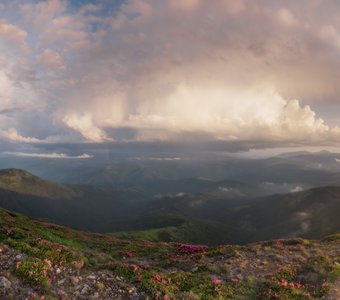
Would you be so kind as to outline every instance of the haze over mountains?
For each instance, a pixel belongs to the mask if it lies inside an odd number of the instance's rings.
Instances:
[[[60,183],[116,186],[128,186],[158,182],[164,180],[173,180],[193,178],[204,178],[215,181],[229,180],[268,186],[272,184],[286,184],[286,192],[293,185],[301,185],[312,186],[337,183],[337,173],[340,173],[340,154],[325,151],[316,153],[308,152],[288,153],[261,159],[239,158],[224,152],[208,152],[199,153],[183,152],[145,151],[127,149],[120,151],[88,151],[91,158],[87,159],[54,159],[43,157],[39,158],[11,156],[5,155],[0,156],[0,168],[15,168],[24,169],[46,179]]]
[[[268,239],[298,236],[309,238],[319,238],[325,235],[334,233],[340,230],[340,221],[337,217],[340,211],[340,165],[337,154],[324,151],[316,153],[303,152],[287,153],[264,159],[249,159],[218,155],[212,156],[208,159],[170,156],[151,156],[132,160],[123,156],[109,164],[102,158],[79,160],[36,158],[22,158],[15,161],[29,170],[50,180],[59,181],[59,183],[52,183],[22,170],[14,169],[5,169],[0,172],[0,203],[1,207],[83,230],[106,232],[115,232],[119,236],[126,238],[138,238],[156,241],[176,241],[211,244],[236,243],[244,243]],[[13,161],[1,159],[0,166],[5,167]]]

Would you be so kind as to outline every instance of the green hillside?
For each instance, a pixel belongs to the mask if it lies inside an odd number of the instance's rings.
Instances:
[[[126,241],[118,239],[112,235],[94,234],[77,231],[0,209],[0,299],[7,299],[143,299],[302,299],[337,299],[339,290],[340,261],[339,254],[340,235],[330,236],[320,241],[311,241],[299,239],[289,239],[270,241],[240,246],[227,245],[214,247],[175,243],[154,243],[146,241]]]
[[[226,239],[231,235],[232,228],[224,226],[220,223],[204,220],[181,217],[167,216],[159,216],[160,221],[163,221],[161,226],[152,226],[148,229],[142,230],[114,232],[116,236],[123,239],[142,240],[147,240],[155,242],[165,241],[166,242],[181,242],[186,243],[216,245],[225,243]],[[155,225],[155,217],[150,215],[150,220],[153,220]],[[145,223],[144,218],[138,221],[142,224]],[[173,224],[169,223],[172,219]]]
[[[0,171],[0,189],[4,189],[10,191],[22,194],[36,196],[40,197],[55,198],[69,198],[79,196],[79,193],[72,189],[66,186],[45,181],[37,177],[30,173],[23,170],[17,169],[5,169]]]
[[[281,194],[258,198],[227,198],[219,193],[207,193],[191,195],[185,195],[181,197],[160,199],[161,201],[155,200],[149,204],[144,214],[148,220],[152,216],[181,215],[187,225],[191,219],[197,220],[212,230],[211,224],[218,225],[214,234],[208,234],[215,242],[223,231],[222,240],[216,243],[247,243],[261,240],[296,236],[308,238],[321,238],[326,235],[340,231],[340,187],[320,187],[297,193]],[[180,240],[182,231],[188,227],[181,224],[175,231],[164,228],[163,231],[167,231],[175,241]],[[150,235],[144,228],[143,231],[134,232],[124,236],[145,238]],[[154,229],[159,227],[154,226],[146,229]],[[154,235],[151,240],[156,240]],[[178,233],[178,239],[174,233]],[[129,227],[128,231],[134,230]],[[206,239],[203,234],[202,239]],[[139,224],[143,223],[140,219]]]
[[[134,212],[139,209],[140,202],[146,202],[144,195],[137,190],[131,189],[116,189],[98,186],[73,186],[51,183],[22,170],[12,169],[0,170],[0,207],[19,212],[32,217],[38,217],[75,228],[93,231],[105,231],[103,224],[113,220],[125,219],[127,215],[136,213]]]

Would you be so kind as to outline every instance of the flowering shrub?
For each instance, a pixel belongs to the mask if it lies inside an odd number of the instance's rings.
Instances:
[[[212,283],[212,287],[213,293],[211,294],[221,297],[223,294],[222,289],[221,291],[222,280],[217,279],[213,279],[211,283]]]
[[[50,287],[51,283],[55,276],[53,266],[52,268],[52,263],[50,260],[46,259],[42,261],[38,259],[30,258],[16,263],[15,269],[15,273],[20,276],[24,278],[27,282],[35,286],[38,291],[42,289],[46,290]]]
[[[196,254],[205,253],[208,249],[208,247],[207,246],[197,245],[184,244],[180,244],[178,247],[178,250],[179,254],[184,255],[192,255]]]
[[[46,300],[46,296],[44,295],[39,295],[37,292],[33,291],[31,292],[29,292],[26,297],[25,299],[28,300]]]
[[[152,296],[152,299],[163,300],[178,299],[178,297],[182,297],[184,299],[190,298],[187,293],[192,293],[196,295],[202,295],[203,299],[229,299],[234,293],[238,289],[242,288],[242,284],[237,281],[226,282],[225,280],[219,279],[210,279],[187,272],[177,272],[173,273],[163,272],[160,270],[151,269],[148,265],[124,264],[114,265],[115,272],[126,279],[134,281],[139,284],[139,289]]]
[[[140,283],[141,289],[153,295],[155,299],[173,299],[172,295],[180,289],[175,285],[180,283],[173,282],[171,277],[161,273],[158,273],[154,270],[150,270],[149,265],[123,264],[121,264],[114,266],[114,270],[121,276],[125,277],[127,279],[133,280]]]
[[[73,261],[77,258],[75,254],[62,244],[49,241],[44,239],[38,238],[37,238],[33,241],[33,245],[36,246],[36,253],[35,254],[40,257],[44,257],[51,261],[52,265],[54,266],[58,265],[59,266],[69,262]]]
[[[294,280],[297,271],[293,268],[284,268],[265,282],[263,289],[258,295],[258,299],[318,299],[325,295],[329,288],[327,284],[324,284],[319,287],[315,285],[300,282]]]

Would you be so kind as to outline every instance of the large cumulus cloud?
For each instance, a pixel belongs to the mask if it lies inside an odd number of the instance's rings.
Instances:
[[[336,16],[340,9],[335,1],[297,1],[189,0],[126,0],[118,5],[106,0],[75,7],[70,0],[5,2],[0,8],[4,17],[0,22],[0,85],[1,89],[0,108],[0,138],[31,142],[57,142],[70,141],[107,142],[126,140],[141,141],[192,139],[239,141],[293,142],[316,144],[335,143],[340,139],[339,128],[327,125],[327,115],[331,116],[340,94],[339,77],[340,24]],[[322,118],[316,114],[318,110],[322,111]],[[36,130],[43,123],[44,130]],[[26,117],[34,112],[36,117]]]

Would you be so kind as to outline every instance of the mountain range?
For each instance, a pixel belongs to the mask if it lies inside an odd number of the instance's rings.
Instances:
[[[149,185],[138,188],[117,188],[101,186],[79,185],[64,185],[46,181],[23,170],[13,169],[0,170],[0,207],[74,228],[96,232],[115,232],[118,236],[135,239],[148,239],[154,241],[172,241],[209,244],[213,245],[228,243],[232,244],[253,242],[268,239],[293,237],[318,238],[338,232],[340,228],[340,221],[338,217],[340,209],[340,187],[334,186],[318,187],[299,192],[261,196],[261,191],[250,184],[227,181],[211,181],[198,178],[167,182],[152,191],[186,190],[187,191],[173,194],[159,193],[152,197]],[[192,194],[190,185],[199,186],[201,190]],[[178,190],[172,186],[177,186]]]

